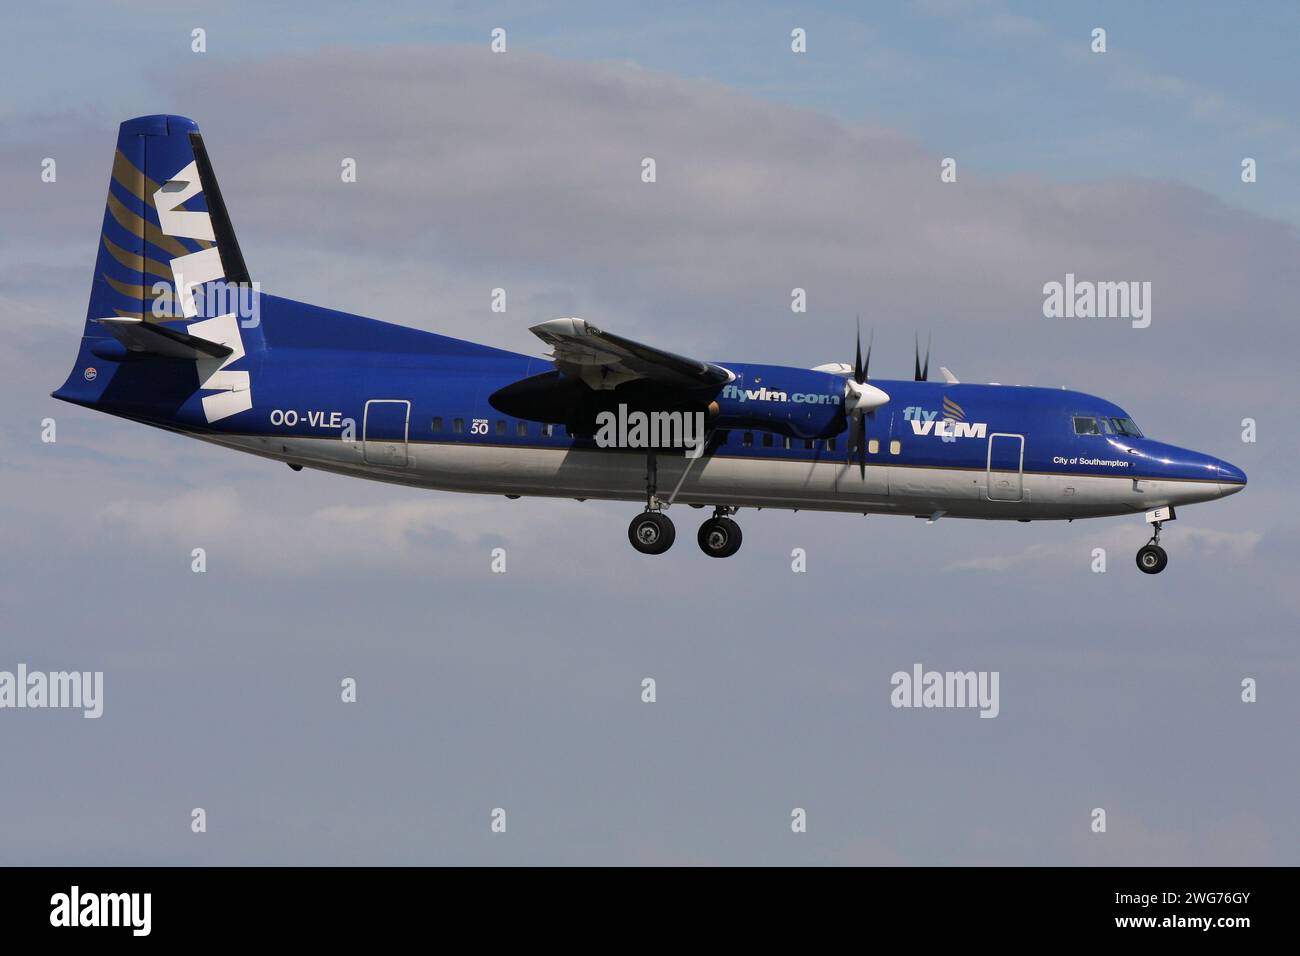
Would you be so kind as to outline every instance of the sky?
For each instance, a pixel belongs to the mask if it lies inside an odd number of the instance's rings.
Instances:
[[[78,4],[5,11],[0,36],[0,381],[1,669],[103,671],[104,713],[0,709],[0,864],[1298,864],[1296,725],[1297,520],[1286,469],[1294,463],[1300,184],[1294,9],[1288,5],[1141,4],[1040,5],[928,0],[874,5],[666,4],[610,11],[606,5],[422,5]],[[251,273],[268,292],[531,354],[544,351],[527,327],[569,314],[685,355],[801,366],[851,360],[856,314],[874,334],[873,374],[906,377],[917,333],[962,380],[1072,387],[1119,402],[1150,436],[1226,458],[1251,477],[1244,494],[1183,510],[1162,536],[1171,564],[1154,578],[1132,566],[1149,530],[1138,517],[1026,524],[741,511],[745,547],[727,562],[707,559],[689,541],[698,514],[674,508],[679,544],[656,559],[628,547],[629,504],[478,497],[407,489],[287,468],[53,401],[76,353],[118,122],[161,111],[198,121]],[[1152,324],[1044,318],[1042,285],[1065,277],[1152,282]],[[890,676],[914,666],[999,673],[1000,713],[892,708]],[[792,288],[807,289],[808,312],[790,312]],[[656,158],[657,182],[639,180],[645,156]],[[506,313],[489,309],[495,287],[508,290]],[[493,28],[506,30],[507,52],[488,49]],[[956,160],[957,182],[940,182],[943,159]],[[506,549],[507,573],[491,572],[494,548]],[[794,28],[806,30],[807,53],[790,51]],[[793,808],[806,810],[807,832],[791,832]]]

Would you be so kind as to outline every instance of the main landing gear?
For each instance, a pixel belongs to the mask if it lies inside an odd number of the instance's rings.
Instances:
[[[1162,525],[1165,520],[1174,520],[1176,516],[1172,508],[1168,508],[1148,513],[1148,520],[1153,526],[1153,535],[1146,545],[1139,549],[1136,556],[1136,564],[1141,571],[1147,574],[1157,574],[1164,570],[1168,562],[1167,552],[1159,545],[1159,541]]]
[[[632,520],[628,529],[629,541],[636,550],[644,554],[657,555],[666,552],[672,545],[675,539],[675,528],[671,520],[661,510],[662,504],[657,495],[657,463],[655,453],[647,454],[646,493],[647,502],[645,511]]]
[[[740,526],[728,516],[736,512],[737,508],[720,506],[714,509],[714,515],[702,523],[697,534],[697,541],[702,551],[710,557],[723,558],[732,556],[739,550],[743,538]]]
[[[658,555],[666,552],[675,541],[675,526],[669,517],[660,510],[661,504],[656,500],[643,512],[634,517],[628,528],[629,541],[636,550],[644,554]],[[717,507],[713,516],[702,523],[697,534],[697,541],[702,551],[710,557],[723,558],[732,556],[740,549],[743,537],[740,526],[728,515],[735,512],[735,507]]]
[[[672,521],[662,510],[664,504],[657,496],[657,469],[654,454],[647,459],[646,488],[647,503],[644,511],[632,519],[628,529],[629,541],[639,553],[654,555],[661,554],[667,551],[675,541],[675,528]],[[697,538],[701,550],[710,557],[723,558],[735,554],[741,546],[742,534],[740,527],[730,516],[738,510],[732,506],[716,506],[712,517],[701,523]]]

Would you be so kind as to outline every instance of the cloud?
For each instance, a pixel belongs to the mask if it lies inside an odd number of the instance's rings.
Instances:
[[[246,573],[296,576],[333,569],[401,570],[408,573],[416,556],[422,573],[434,566],[451,572],[464,551],[456,547],[451,555],[440,553],[439,544],[482,545],[485,563],[489,542],[505,543],[501,532],[508,527],[511,540],[525,546],[541,538],[558,536],[571,504],[565,501],[544,510],[514,509],[506,519],[497,498],[429,493],[366,504],[325,504],[294,511],[259,506],[255,498],[230,485],[201,489],[159,499],[115,499],[101,506],[95,516],[101,532],[112,541],[124,533],[144,543],[150,550],[188,553],[192,548],[203,547],[214,564],[218,557]]]

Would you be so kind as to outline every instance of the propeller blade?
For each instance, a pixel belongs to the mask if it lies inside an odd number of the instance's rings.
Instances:
[[[859,384],[865,382],[865,370],[863,366],[861,348],[860,321],[860,314],[857,319],[857,334],[854,369],[854,381]]]
[[[915,350],[914,381],[928,381],[928,367],[931,348],[932,336],[928,337],[927,342],[927,349],[924,364],[922,364],[919,349],[919,334],[915,338]]]
[[[874,413],[874,409],[889,401],[889,395],[875,386],[867,384],[872,347],[874,340],[874,328],[869,336],[865,359],[861,348],[861,318],[859,313],[857,317],[857,330],[852,382],[845,382],[845,411],[847,418],[847,432],[846,465],[851,465],[856,451],[859,466],[860,476],[865,482],[867,448],[865,415]]]

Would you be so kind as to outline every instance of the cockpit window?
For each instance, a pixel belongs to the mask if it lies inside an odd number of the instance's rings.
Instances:
[[[1075,416],[1073,419],[1075,435],[1097,435],[1101,434],[1096,419],[1092,417],[1082,416]]]
[[[1124,436],[1141,438],[1143,435],[1131,418],[1112,418],[1111,421],[1119,434]]]

